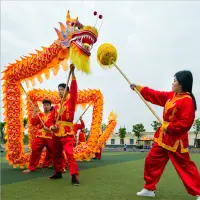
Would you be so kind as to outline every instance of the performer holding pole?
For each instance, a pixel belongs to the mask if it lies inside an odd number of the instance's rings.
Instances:
[[[45,122],[50,114],[51,106],[51,101],[46,99],[42,101],[43,105],[44,112],[42,112],[38,114],[37,113],[36,111],[34,112],[30,121],[32,125],[37,126],[38,128],[37,134],[32,144],[32,148],[31,146],[32,152],[30,158],[30,163],[28,169],[27,169],[22,172],[27,173],[28,173],[36,170],[41,156],[42,150],[46,147],[48,154],[51,155],[53,154],[52,137],[52,132],[47,128],[45,127],[44,129],[43,123],[42,125],[41,120]],[[51,162],[44,162],[43,167],[47,168],[50,163]],[[64,170],[65,166],[64,157],[63,155],[63,165],[62,169]]]
[[[81,131],[79,134],[79,138],[80,138],[80,133],[81,135],[82,140],[83,139],[82,135],[83,137],[82,133],[85,133],[83,131],[85,127],[84,120],[83,122],[82,117],[86,112],[92,104],[90,104],[81,115],[74,125],[73,128],[75,134],[74,135],[74,145],[72,146],[76,147],[77,139],[77,134],[78,130],[82,130]],[[82,124],[77,124],[80,119],[81,123]],[[79,140],[78,138],[78,144],[80,144]]]
[[[191,161],[188,151],[188,133],[194,121],[195,117],[195,110],[197,109],[196,102],[195,98],[192,92],[193,78],[191,71],[180,71],[175,74],[174,81],[172,87],[172,92],[164,92],[156,91],[147,87],[143,87],[132,84],[131,87],[133,90],[138,89],[143,97],[148,101],[154,104],[164,107],[163,122],[162,126],[156,131],[154,138],[155,143],[154,144],[146,158],[145,163],[145,167],[144,178],[146,182],[143,190],[137,193],[138,196],[155,196],[156,185],[160,178],[169,159],[170,159],[173,164],[185,187],[189,194],[196,196],[200,199],[200,175],[196,166],[193,161]]]
[[[194,162],[190,158],[188,151],[188,132],[192,126],[195,118],[195,112],[197,108],[195,98],[192,92],[193,78],[191,71],[181,71],[176,73],[172,87],[172,92],[164,92],[156,91],[147,87],[142,87],[137,85],[131,84],[131,88],[137,93],[162,125],[156,132],[154,138],[154,144],[146,158],[145,163],[145,167],[144,178],[146,182],[144,189],[137,193],[138,196],[144,196],[155,197],[156,184],[157,184],[169,159],[171,160],[186,189],[188,193],[194,196],[197,196],[197,200],[200,200],[200,175]],[[117,56],[117,52],[113,45],[109,44],[104,44],[99,47],[98,51],[97,58],[101,66],[110,68],[111,65],[114,65],[128,82],[129,84],[131,83],[115,63]],[[148,101],[154,104],[164,107],[163,121],[159,118],[146,101]]]
[[[77,134],[78,130],[82,130],[81,131],[79,134],[79,139],[80,137],[80,133],[82,137],[82,134],[81,134],[83,131],[85,127],[84,120],[83,122],[82,117],[86,112],[92,104],[90,104],[81,115],[74,125],[73,129],[75,134],[74,137],[74,147],[76,147],[77,139]],[[82,124],[77,124],[80,119],[81,123]],[[80,144],[79,140],[78,139],[78,144]]]
[[[84,142],[86,142],[86,134],[84,130],[84,128],[80,130],[82,131],[79,132],[78,141],[78,145],[79,145]]]
[[[74,72],[75,67],[72,63],[70,66],[70,70],[67,82],[67,84],[58,84],[58,92],[61,99],[61,103],[56,105],[55,105],[54,109],[49,117],[49,118],[45,124],[48,127],[54,132],[53,141],[54,150],[53,159],[54,164],[55,172],[53,176],[49,177],[51,179],[57,179],[62,178],[62,155],[63,149],[66,154],[70,173],[72,177],[72,185],[79,185],[78,174],[78,168],[75,158],[74,160],[73,149],[74,133],[73,128],[73,124],[75,109],[77,98],[78,93],[77,84]],[[68,84],[69,78],[72,73],[72,79],[70,88],[69,90]]]
[[[73,125],[74,137],[74,145],[72,146],[76,147],[77,138],[76,140],[78,130],[83,130],[85,128],[85,124],[83,120],[82,121],[82,117],[79,118],[79,119],[81,123],[82,124],[78,124],[77,122],[78,122],[77,120],[76,124]]]

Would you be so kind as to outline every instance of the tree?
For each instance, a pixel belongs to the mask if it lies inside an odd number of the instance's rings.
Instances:
[[[197,137],[200,132],[200,118],[199,118],[195,120],[193,126],[193,127],[195,131],[194,130],[195,135],[194,146],[195,148],[197,141]]]
[[[85,128],[84,131],[86,134],[86,139],[87,141],[90,134],[90,132],[88,128]]]
[[[24,136],[23,140],[24,144],[26,144],[27,145],[29,141],[28,139],[28,135],[26,134],[24,134]]]
[[[85,128],[84,131],[87,135],[90,133],[89,129],[87,128]]]
[[[150,125],[152,126],[154,131],[158,131],[157,130],[161,125],[162,124],[156,121],[153,121],[153,124]]]
[[[28,120],[29,119],[25,118],[23,119],[23,123],[25,130],[27,128]]]
[[[126,137],[127,131],[126,133],[126,128],[124,127],[125,128],[120,127],[119,130],[119,135],[120,139],[124,139]]]
[[[4,134],[5,126],[6,122],[0,122],[0,140],[3,144],[5,142],[4,139]]]
[[[101,126],[101,131],[104,132],[106,130],[107,126],[105,123],[102,123]]]
[[[135,134],[136,138],[137,136],[139,141],[140,135],[141,133],[146,131],[143,124],[136,124],[134,125],[133,126],[133,130],[132,130]]]

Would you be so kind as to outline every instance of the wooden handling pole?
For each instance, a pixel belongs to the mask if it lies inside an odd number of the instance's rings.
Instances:
[[[37,110],[37,109],[28,95],[21,83],[20,84],[20,85],[27,97],[29,101],[32,105],[36,112]],[[44,127],[45,127],[44,123],[39,114],[38,115],[38,116],[43,126]],[[38,112],[37,111],[37,113],[38,113]]]
[[[61,113],[64,100],[67,89],[69,83],[70,77],[72,73],[71,69],[70,72],[69,72],[66,84],[66,88],[65,88],[63,96],[61,101],[61,105],[57,116],[56,123],[56,125],[58,121]]]
[[[135,93],[136,92],[146,105],[153,114],[162,125],[162,120],[159,118],[155,112],[148,103],[143,97],[137,89],[138,88],[134,88]],[[130,85],[132,84],[128,78],[127,77],[116,64],[116,63],[112,61],[112,63],[118,70],[127,81]]]
[[[89,104],[89,105],[82,114],[76,122],[75,124],[77,124],[80,119],[86,112],[92,104],[93,103]]]

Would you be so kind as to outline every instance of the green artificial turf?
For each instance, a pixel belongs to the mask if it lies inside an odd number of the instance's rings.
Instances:
[[[48,175],[52,175],[52,169],[45,169],[44,173],[40,168],[36,172],[29,174],[22,174],[21,169],[14,169],[7,164],[4,159],[1,159],[2,169],[2,200],[78,200],[139,200],[150,199],[152,198],[137,197],[136,192],[142,189],[144,181],[143,180],[143,168],[145,153],[122,152],[116,153],[109,153],[103,153],[102,160],[93,160],[89,162],[78,162],[80,171],[80,179],[81,185],[77,187],[71,185],[71,176],[67,173],[63,175],[63,179],[57,180],[48,180]],[[172,164],[169,162],[157,187],[156,197],[153,199],[166,200],[191,200],[196,198],[188,195]],[[190,155],[200,169],[200,155],[198,154]]]

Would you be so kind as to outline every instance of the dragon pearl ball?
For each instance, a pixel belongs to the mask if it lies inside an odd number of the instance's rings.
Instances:
[[[101,66],[108,66],[112,65],[112,62],[115,62],[117,59],[117,51],[115,47],[111,44],[107,43],[102,44],[98,49],[97,52],[97,59]]]

